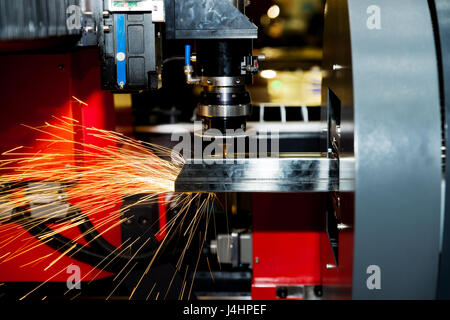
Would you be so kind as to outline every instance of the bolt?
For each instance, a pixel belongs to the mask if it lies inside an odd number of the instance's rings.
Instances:
[[[257,256],[255,259],[255,264],[258,264],[259,263],[259,259]]]
[[[326,264],[326,269],[332,269],[336,268],[336,266],[332,264]]]
[[[277,296],[282,299],[286,299],[288,295],[288,288],[286,287],[280,287],[276,290],[277,292]]]
[[[145,218],[147,217],[141,216],[138,221],[139,221],[139,224],[144,225],[144,226],[148,224],[149,223],[149,219]]]
[[[322,297],[323,295],[323,287],[319,285],[317,286],[315,286],[314,289],[314,294],[318,297]]]
[[[108,12],[110,11],[104,11],[102,12],[103,18],[109,18],[110,13]]]
[[[103,29],[104,33],[109,33],[110,31],[110,26],[105,25],[104,27],[103,25]]]
[[[347,225],[342,223],[340,223],[337,225],[337,229],[340,230],[342,230],[350,228],[351,227]]]
[[[93,31],[95,29],[91,26],[85,26],[84,28],[84,32],[87,33],[89,33]]]

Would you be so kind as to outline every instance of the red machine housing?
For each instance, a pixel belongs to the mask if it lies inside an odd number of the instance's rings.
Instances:
[[[326,229],[326,198],[329,194],[313,193],[304,193],[300,194],[253,194],[253,265],[252,298],[258,300],[277,300],[282,298],[277,295],[277,288],[294,286],[328,286],[336,288],[341,291],[351,289],[352,271],[353,233],[349,230],[343,230],[339,236],[339,269],[337,268]],[[353,204],[351,197],[345,196],[344,209]],[[340,221],[346,221],[349,225],[353,223],[344,218]],[[347,292],[350,298],[351,292]]]
[[[19,146],[33,147],[31,152],[39,150],[43,143],[36,140],[42,136],[20,125],[24,124],[34,127],[41,126],[46,122],[53,123],[55,118],[74,119],[76,123],[88,127],[111,130],[115,128],[113,97],[111,93],[101,90],[100,73],[100,66],[97,49],[83,49],[75,53],[59,54],[20,54],[3,55],[0,61],[0,69],[2,73],[0,80],[1,95],[0,120],[0,151],[4,152]],[[0,228],[0,282],[17,281],[66,281],[68,275],[63,272],[57,273],[72,264],[79,265],[82,275],[90,272],[93,267],[64,256],[48,269],[44,270],[50,262],[59,257],[60,253],[56,252],[32,237],[21,226],[10,224],[2,224]],[[103,236],[113,245],[120,246],[121,242],[120,228],[114,228]],[[75,166],[80,159],[73,159],[73,146],[67,145],[67,164]],[[39,246],[12,259],[9,259],[18,249],[33,246]],[[101,143],[91,136],[83,133],[83,142],[97,144]],[[73,239],[81,234],[73,228],[63,235]],[[83,280],[91,280],[98,272],[92,272]],[[100,272],[97,278],[103,278],[110,275],[106,272]],[[121,203],[116,203],[116,209],[120,208]]]

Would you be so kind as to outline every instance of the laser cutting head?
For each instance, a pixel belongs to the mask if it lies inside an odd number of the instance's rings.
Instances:
[[[251,114],[251,100],[250,95],[246,88],[246,84],[252,83],[254,73],[259,71],[259,61],[264,60],[263,56],[256,57],[252,55],[252,39],[221,39],[217,40],[197,40],[197,68],[202,76],[193,77],[193,68],[190,64],[190,46],[186,46],[185,72],[188,83],[202,86],[203,90],[198,108],[198,115],[203,121],[206,129],[215,128],[225,133],[229,130],[246,129],[246,120]]]
[[[197,66],[197,77],[193,77],[194,69],[191,63],[191,47],[187,44],[185,54],[185,71],[187,83],[201,85],[203,88],[197,114],[202,119],[205,129],[217,129],[224,133],[229,130],[246,129],[246,120],[251,114],[251,99],[245,85],[253,82],[253,74],[259,71],[259,62],[266,58],[262,56],[252,56],[253,47],[252,38],[241,38],[234,36],[230,38],[220,38],[198,39],[196,43],[197,54],[196,58]],[[241,13],[245,15],[245,1],[237,0],[231,2]]]

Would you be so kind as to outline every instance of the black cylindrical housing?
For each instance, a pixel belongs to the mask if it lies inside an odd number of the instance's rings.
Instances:
[[[197,71],[200,76],[207,79],[208,86],[204,84],[204,90],[201,96],[200,105],[213,110],[216,106],[228,111],[223,114],[206,113],[198,112],[206,128],[211,128],[218,129],[225,134],[228,130],[245,129],[247,115],[244,111],[251,102],[249,93],[245,90],[246,78],[246,71],[241,68],[245,58],[252,55],[252,39],[207,39],[203,40],[197,40]]]
[[[243,90],[240,92],[228,92],[224,93],[220,92],[202,92],[200,99],[200,103],[206,105],[242,105],[251,103],[251,99],[250,95],[248,91]]]
[[[245,56],[251,55],[252,49],[252,41],[248,39],[231,40],[229,39],[223,39],[219,40],[197,40],[197,55],[199,68],[199,72],[202,76],[211,77],[232,77],[241,76],[241,64]]]

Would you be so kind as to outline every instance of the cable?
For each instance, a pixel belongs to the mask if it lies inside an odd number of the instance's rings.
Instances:
[[[140,262],[154,256],[156,249],[151,251],[140,254],[132,254],[126,253],[112,245],[105,239],[101,235],[94,226],[88,217],[85,216],[83,224],[79,225],[79,228],[90,247],[74,242],[73,240],[59,234],[54,234],[44,243],[54,250],[64,254],[69,247],[74,246],[72,250],[73,254],[70,257],[81,262],[91,265],[112,273],[117,273],[132,259]],[[40,237],[44,234],[54,233],[54,230],[47,226],[48,221],[44,221],[37,223],[36,219],[24,216],[26,218],[10,221],[21,225],[29,233],[39,241],[41,241]],[[25,207],[15,208],[23,213],[30,211]],[[73,218],[74,215],[80,214],[78,210],[77,214],[73,214],[68,218]],[[106,267],[101,268],[102,264]]]

